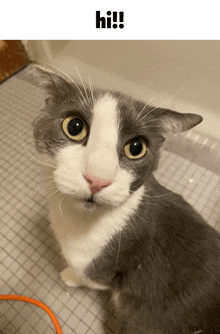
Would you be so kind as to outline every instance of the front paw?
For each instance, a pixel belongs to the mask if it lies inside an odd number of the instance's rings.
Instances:
[[[76,274],[73,268],[69,267],[65,269],[60,273],[60,276],[63,282],[68,286],[77,288],[78,287],[82,285],[82,282],[80,276]]]

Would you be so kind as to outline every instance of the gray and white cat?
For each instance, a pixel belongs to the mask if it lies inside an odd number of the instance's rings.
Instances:
[[[110,289],[118,318],[122,325],[121,333],[132,334],[189,334],[198,333],[215,334],[220,333],[220,238],[217,232],[204,222],[200,215],[193,210],[180,196],[159,185],[152,173],[157,168],[159,157],[159,150],[167,135],[188,130],[202,121],[202,117],[195,114],[184,114],[148,105],[117,92],[107,91],[93,91],[69,82],[52,72],[40,69],[48,95],[44,109],[34,122],[34,134],[36,146],[41,155],[49,195],[51,227],[59,243],[68,266],[61,274],[63,281],[68,285],[76,287],[83,286],[98,289]]]

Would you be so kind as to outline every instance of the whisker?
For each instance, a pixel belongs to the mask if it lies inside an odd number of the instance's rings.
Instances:
[[[19,134],[21,142],[25,150],[28,154],[33,159],[39,163],[40,163],[47,166],[51,167],[55,169],[56,167],[41,161],[33,156],[27,149],[24,144],[23,139],[22,140],[20,129],[19,130]]]
[[[121,244],[121,232],[120,230],[120,234],[119,245],[117,255],[115,267],[115,271],[116,270],[118,262],[120,250]]]
[[[156,206],[160,204],[159,203],[155,204],[157,203],[150,203],[145,201],[145,199],[142,199],[141,202],[145,204],[150,205]],[[153,199],[152,198],[152,200],[153,200]]]
[[[136,118],[136,121],[140,116],[141,114],[144,110],[155,97],[152,97],[145,105],[142,109],[138,114]]]
[[[59,139],[52,137],[51,136],[51,140],[53,140],[59,143],[65,143],[65,140],[63,139]],[[35,141],[37,141],[41,142],[42,141],[47,143],[49,142],[44,139],[42,139],[38,140],[40,139],[35,139]],[[42,130],[38,130],[38,132],[45,134],[46,133]]]
[[[61,144],[65,144],[65,140],[59,140],[54,138],[50,138],[53,140]]]
[[[88,77],[89,85],[92,99],[92,100],[94,104],[94,98],[93,91],[90,79],[89,75]]]
[[[44,187],[48,189],[51,188],[55,187],[56,185],[57,187],[57,182],[56,184],[55,180],[53,180],[51,181],[46,184],[44,182]]]
[[[44,186],[44,189],[48,192],[50,192],[54,190],[55,189],[57,189],[57,186],[55,185],[53,186],[47,186],[49,187]]]
[[[65,143],[65,140],[60,140],[53,137],[50,139],[53,140],[59,143]]]
[[[89,98],[87,92],[87,91],[84,84],[81,76],[78,70],[77,66],[75,66],[75,68],[77,72],[81,82],[84,89],[85,94],[88,102],[89,102]]]
[[[152,198],[157,198],[165,196],[172,193],[172,191],[159,195],[154,195],[156,196],[152,195],[152,196],[143,195],[143,197]]]
[[[135,236],[138,241],[138,238],[135,231],[134,227],[131,221],[129,221],[130,224],[133,230]]]
[[[55,180],[53,180],[49,182],[44,186],[49,186],[53,184],[56,184]]]
[[[135,215],[144,222],[148,224],[152,224],[156,222],[152,221],[149,221],[145,220],[136,213]]]
[[[50,66],[55,69],[59,72],[61,73],[69,79],[77,88],[83,97],[85,98],[80,88],[74,80],[64,72],[60,69],[55,66],[45,62],[40,62],[43,64]],[[51,72],[53,71],[48,70]]]
[[[144,116],[142,119],[146,117],[152,112],[163,105],[171,100],[180,93],[183,88],[183,85],[177,92],[176,94],[175,94],[167,100],[162,103],[159,105],[155,107],[151,110],[145,115]]]
[[[51,194],[50,195],[48,198],[50,198],[58,192],[60,191],[58,190],[57,190]]]
[[[56,144],[53,144],[45,140],[41,140],[35,139],[36,142],[43,143],[47,144],[49,147],[55,149],[53,150],[57,150],[60,148],[58,147],[65,144],[65,141],[58,141],[58,144],[54,143]],[[55,140],[54,138],[53,140]]]
[[[142,195],[142,197],[141,201],[142,201],[146,204],[153,205],[157,205],[152,203],[147,202],[142,198],[145,197],[149,199],[153,199],[152,200],[155,198],[167,195],[173,192],[171,191],[160,195],[153,196],[155,195],[150,196],[149,194],[149,196],[145,194]],[[130,192],[132,193],[136,192],[134,191],[136,190],[132,191]]]
[[[61,213],[61,214],[63,218],[63,213],[62,209],[61,205],[62,207],[62,203],[65,197],[65,195],[64,195],[59,204],[59,209]]]
[[[159,118],[155,118],[157,119],[153,119],[146,122],[143,124],[149,124],[147,123],[153,122],[161,119]]]
[[[151,126],[143,126],[145,125],[141,126],[145,129],[146,128],[168,128],[165,126],[161,125],[157,125],[153,126],[155,125]]]
[[[145,220],[136,213],[135,215],[140,219],[145,222],[147,221]]]

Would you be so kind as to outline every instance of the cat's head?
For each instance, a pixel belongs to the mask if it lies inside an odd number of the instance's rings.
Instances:
[[[64,194],[72,196],[73,200],[93,206],[97,205],[118,206],[126,201],[133,192],[140,188],[143,184],[147,184],[147,180],[157,166],[159,157],[159,149],[167,135],[185,131],[193,127],[202,121],[202,117],[195,114],[182,114],[164,108],[154,107],[117,92],[112,92],[88,89],[73,82],[69,82],[52,72],[39,69],[44,80],[45,87],[48,94],[44,109],[34,123],[34,134],[37,150],[48,157],[50,163],[55,167],[53,173],[57,188]]]

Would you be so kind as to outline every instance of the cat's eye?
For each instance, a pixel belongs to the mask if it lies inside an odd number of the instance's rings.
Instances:
[[[142,138],[135,138],[130,141],[124,146],[124,152],[127,157],[131,159],[138,159],[142,157],[146,154],[147,150],[147,146],[145,142]]]
[[[87,135],[87,127],[83,120],[80,118],[76,116],[69,116],[63,121],[62,126],[64,133],[70,138],[76,141],[82,141]]]

